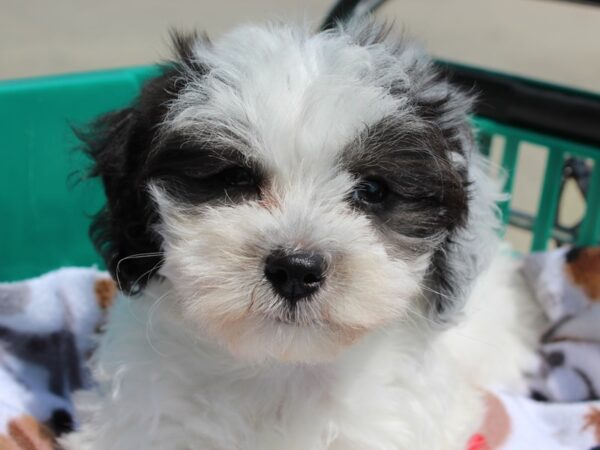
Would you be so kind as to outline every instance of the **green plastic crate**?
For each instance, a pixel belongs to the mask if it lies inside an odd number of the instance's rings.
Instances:
[[[509,222],[531,230],[533,235],[531,251],[545,250],[553,233],[553,229],[559,201],[563,164],[567,157],[576,157],[588,160],[593,166],[586,201],[586,210],[573,245],[594,245],[600,241],[600,148],[582,144],[506,125],[481,117],[474,117],[474,124],[480,131],[480,148],[482,152],[489,155],[492,136],[503,136],[505,140],[502,151],[501,164],[507,175],[505,191],[509,193],[513,192],[515,175],[517,168],[518,155],[523,143],[535,144],[544,147],[547,153],[546,164],[540,199],[535,217],[531,223],[520,224],[514,219],[514,212],[510,209],[511,201],[502,202],[501,207],[505,224]]]
[[[2,154],[0,160],[0,280],[15,280],[33,276],[63,266],[102,264],[89,240],[87,232],[91,216],[98,211],[103,201],[103,194],[97,182],[77,183],[78,174],[87,162],[77,150],[77,142],[70,127],[84,125],[100,114],[125,105],[137,94],[143,81],[157,73],[157,66],[0,82],[0,128],[2,135]],[[544,249],[551,236],[558,201],[562,162],[567,155],[580,156],[594,161],[594,170],[587,200],[588,208],[577,238],[577,244],[593,244],[600,239],[600,194],[600,149],[508,126],[477,116],[473,123],[479,128],[483,151],[488,152],[491,136],[502,135],[506,141],[502,163],[508,173],[507,190],[512,190],[520,143],[527,142],[542,145],[550,149],[541,199],[537,215],[531,226],[534,234],[533,249]],[[510,204],[502,205],[507,221]]]
[[[0,164],[0,280],[15,280],[33,276],[64,266],[87,266],[101,263],[89,239],[87,230],[92,215],[100,209],[103,201],[103,194],[98,182],[76,183],[87,163],[84,156],[77,149],[78,143],[70,127],[84,125],[100,114],[125,105],[137,94],[143,81],[157,72],[157,67],[141,67],[116,70],[0,82],[0,130],[2,137]]]

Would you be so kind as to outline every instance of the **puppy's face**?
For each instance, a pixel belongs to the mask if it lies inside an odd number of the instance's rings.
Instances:
[[[468,100],[434,72],[428,60],[408,42],[390,38],[376,25],[365,24],[316,35],[290,28],[243,28],[213,45],[202,39],[176,37],[179,61],[146,86],[135,106],[101,119],[90,149],[106,187],[108,205],[95,224],[97,241],[116,277],[128,288],[142,288],[151,276],[168,278],[185,319],[241,357],[261,359],[268,356],[291,361],[327,360],[365,334],[413,314],[412,320],[437,320],[456,308],[477,265],[463,260],[477,256],[459,241],[473,238],[475,226],[468,210],[472,201],[471,177],[472,141],[467,122]]]

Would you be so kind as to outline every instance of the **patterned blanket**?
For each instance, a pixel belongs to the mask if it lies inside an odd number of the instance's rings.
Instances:
[[[518,450],[533,449],[556,450],[600,450],[600,290],[600,248],[560,249],[552,252],[529,255],[523,259],[522,271],[552,325],[540,338],[539,367],[529,375],[531,398],[495,390],[487,392],[488,412],[480,432],[472,437],[467,450]],[[0,283],[0,450],[50,450],[58,448],[54,438],[78,426],[71,399],[73,391],[90,387],[92,382],[86,363],[95,347],[97,335],[101,330],[109,307],[116,296],[116,288],[106,273],[93,269],[69,268],[49,273],[38,278],[16,283]]]
[[[54,437],[72,430],[75,425],[75,420],[71,396],[74,390],[89,388],[91,381],[86,362],[95,346],[95,338],[106,316],[106,311],[116,294],[116,288],[107,274],[94,269],[67,268],[59,270],[28,281],[0,284],[0,450],[32,450],[53,449]]]
[[[488,411],[482,430],[472,441],[470,450],[521,450],[532,449],[555,450],[600,450],[600,247],[590,248],[562,248],[549,252],[531,254],[524,258],[521,270],[550,325],[540,338],[538,366],[528,376],[530,392],[530,398],[515,395],[507,392],[496,391],[487,393]]]
[[[532,376],[532,390],[534,398],[544,401],[563,402],[570,402],[600,399],[600,247],[594,248],[560,249],[546,253],[533,254],[525,258],[523,272],[536,294],[537,298],[551,325],[541,339],[541,361],[539,370]]]

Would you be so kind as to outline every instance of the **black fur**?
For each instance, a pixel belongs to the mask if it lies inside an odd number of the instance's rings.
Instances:
[[[171,30],[170,34],[172,45],[172,50],[179,64],[198,73],[206,73],[207,68],[198,61],[193,51],[195,43],[202,41],[205,45],[210,45],[210,41],[207,35],[200,35],[196,32],[188,33],[183,33],[176,30]]]
[[[220,148],[202,141],[197,138],[176,135],[166,139],[159,149],[149,158],[146,169],[148,178],[159,184],[173,197],[182,202],[194,205],[218,202],[228,202],[251,198],[259,196],[260,185],[264,177],[258,164],[253,164],[238,151],[233,148]],[[246,174],[248,182],[242,185],[236,185],[235,180],[231,177],[240,172]]]
[[[430,63],[424,67],[413,70],[414,85],[418,86],[407,93],[414,108],[415,113],[419,120],[427,123],[430,129],[430,136],[436,136],[445,149],[442,158],[436,158],[435,164],[431,168],[432,172],[445,172],[443,188],[450,206],[448,210],[451,226],[447,228],[448,233],[443,241],[434,252],[425,282],[428,289],[426,293],[430,316],[441,322],[445,322],[452,311],[464,304],[465,288],[471,281],[456,273],[457,263],[462,265],[465,261],[456,261],[457,258],[469,258],[475,260],[480,256],[474,254],[466,255],[460,247],[461,243],[455,238],[458,231],[467,224],[469,216],[469,202],[471,183],[466,168],[461,168],[450,160],[453,153],[469,160],[471,156],[470,152],[476,149],[472,129],[468,119],[473,99],[470,94],[451,84],[445,76]],[[443,96],[436,95],[431,98],[427,94],[433,90],[446,92]],[[423,180],[427,182],[436,182],[433,180]]]
[[[96,121],[88,131],[78,133],[79,138],[83,141],[85,150],[95,163],[89,175],[101,177],[107,200],[106,205],[96,216],[90,229],[90,234],[97,249],[103,257],[110,272],[118,281],[122,290],[132,293],[138,292],[158,269],[162,261],[160,254],[160,239],[152,229],[158,219],[156,211],[147,191],[148,174],[146,163],[157,137],[157,126],[165,117],[168,102],[174,98],[182,87],[182,61],[164,68],[162,74],[146,83],[139,97],[130,107],[107,114]],[[184,46],[192,44],[193,36],[185,38],[179,34],[176,41],[180,56],[185,57]]]
[[[451,260],[458,244],[454,242],[450,234],[433,254],[426,278],[425,284],[429,290],[424,293],[428,303],[429,313],[436,319],[440,320],[445,317],[447,312],[453,310],[459,302],[458,296],[465,294],[462,284],[465,280],[458,280],[454,271]]]
[[[426,126],[420,131],[412,131],[396,121],[392,118],[382,121],[369,129],[359,141],[361,148],[349,150],[346,154],[349,160],[346,165],[357,178],[375,177],[384,180],[389,188],[389,193],[384,202],[366,208],[368,213],[383,227],[401,235],[418,238],[426,238],[444,232],[450,232],[465,223],[468,210],[465,173],[454,166],[449,159],[450,151],[447,140],[436,130]]]
[[[196,34],[188,35],[172,33],[173,45],[178,59],[176,63],[166,66],[161,75],[149,81],[143,88],[138,98],[130,107],[107,114],[94,123],[88,132],[78,133],[94,163],[91,175],[101,177],[107,200],[106,206],[95,217],[90,230],[91,237],[112,275],[119,282],[119,288],[131,294],[139,292],[156,273],[162,264],[161,239],[154,230],[159,219],[157,211],[148,191],[149,182],[158,184],[179,201],[192,204],[241,200],[258,196],[262,177],[260,168],[243,158],[239,152],[229,148],[219,148],[201,141],[203,136],[190,136],[178,134],[166,135],[159,131],[158,125],[165,119],[169,102],[175,98],[184,86],[187,74],[192,71],[197,75],[205,74],[207,69],[194,58],[192,47],[198,38]],[[247,177],[240,183],[240,174]]]
[[[462,168],[452,161],[453,153],[469,159],[473,138],[468,120],[471,98],[451,84],[430,65],[409,69],[413,84],[409,87],[401,83],[391,86],[391,94],[408,100],[413,107],[413,114],[399,123],[395,118],[389,118],[370,128],[357,142],[362,151],[353,151],[346,165],[359,177],[378,176],[384,178],[390,187],[391,193],[383,204],[368,208],[367,212],[387,236],[401,235],[422,239],[410,249],[416,254],[434,251],[425,281],[427,303],[432,317],[440,320],[457,305],[464,294],[463,284],[468,280],[461,280],[454,271],[452,258],[456,258],[460,248],[454,238],[457,232],[468,223],[470,182],[466,168]],[[426,94],[434,89],[438,92],[444,88],[446,95],[428,98]],[[385,39],[387,29],[368,36]],[[440,236],[434,248],[427,237]]]
[[[96,217],[90,230],[91,237],[111,273],[119,282],[119,288],[132,293],[141,287],[160,266],[161,256],[139,257],[134,256],[160,252],[160,240],[151,229],[158,219],[146,188],[146,176],[142,169],[155,136],[155,125],[165,116],[164,104],[169,98],[174,87],[172,79],[176,75],[170,70],[145,86],[139,99],[133,106],[101,117],[93,126],[91,132],[81,136],[86,145],[86,150],[95,162],[91,175],[102,177],[107,203]]]
[[[390,192],[383,203],[365,207],[367,213],[394,245],[396,236],[405,236],[418,238],[410,249],[403,243],[404,250],[412,250],[416,256],[424,252],[434,251],[425,282],[428,289],[426,296],[432,317],[439,318],[455,305],[462,291],[453,271],[450,259],[456,247],[453,238],[455,232],[465,225],[468,219],[469,184],[466,172],[451,161],[452,143],[440,130],[428,125],[420,131],[411,131],[389,118],[369,129],[365,136],[359,140],[362,149],[353,149],[347,153],[350,157],[347,166],[359,178],[377,177],[386,181]]]

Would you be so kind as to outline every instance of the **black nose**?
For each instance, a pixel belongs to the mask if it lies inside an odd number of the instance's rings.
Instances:
[[[305,252],[284,253],[283,251],[275,251],[266,259],[265,270],[265,274],[274,289],[279,295],[293,303],[314,293],[319,289],[324,280],[325,264],[325,259],[318,254]]]

